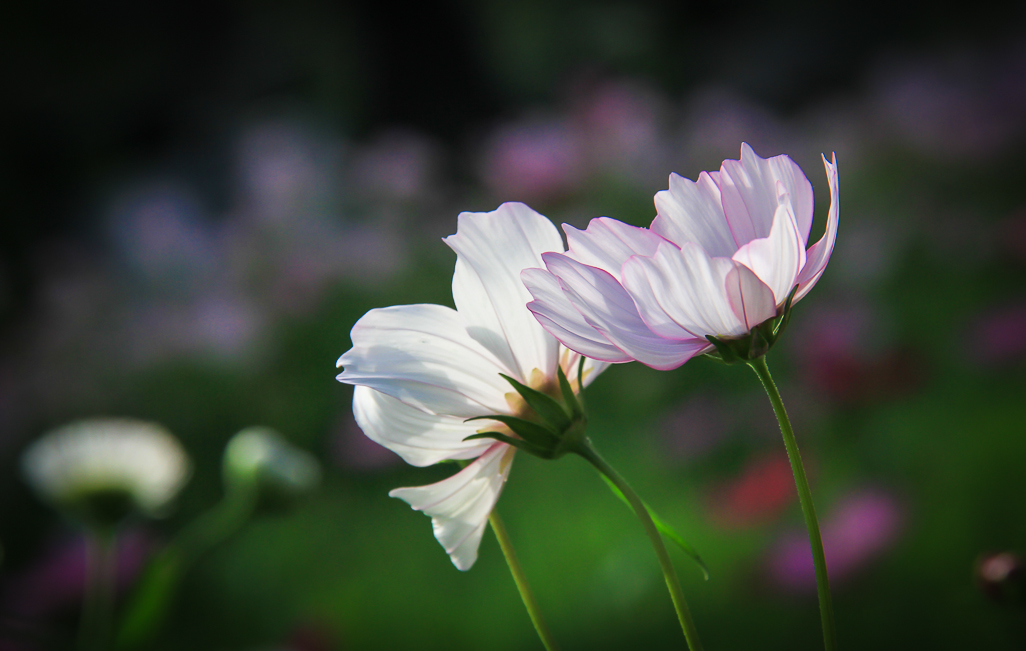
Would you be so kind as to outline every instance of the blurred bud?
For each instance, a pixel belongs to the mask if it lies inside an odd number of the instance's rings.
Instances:
[[[230,489],[248,488],[253,487],[257,490],[260,505],[270,507],[288,507],[318,486],[321,475],[320,465],[312,455],[292,445],[274,430],[264,427],[251,427],[241,431],[232,437],[225,448],[223,472],[226,484]]]
[[[984,556],[979,560],[976,570],[976,579],[981,590],[989,597],[996,601],[1008,603],[1021,603],[1026,602],[1026,574],[1022,561],[1018,555],[1008,552],[1003,552]]]
[[[112,527],[134,511],[152,517],[159,517],[189,478],[190,464],[184,450],[174,436],[157,424],[127,419],[93,419],[75,422],[48,433],[31,445],[22,456],[22,469],[27,481],[40,497],[54,506],[91,526]]]

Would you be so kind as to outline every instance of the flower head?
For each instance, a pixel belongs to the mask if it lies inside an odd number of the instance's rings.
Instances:
[[[89,521],[112,525],[133,509],[151,516],[160,515],[190,476],[190,463],[178,440],[158,424],[126,419],[93,419],[74,422],[48,433],[31,445],[22,457],[22,468],[28,482],[39,495],[59,508],[70,511]]]
[[[321,472],[319,463],[311,454],[294,446],[277,432],[267,427],[249,427],[235,434],[229,441],[225,449],[223,463],[223,473],[229,489],[255,489],[264,502],[273,505],[287,506],[314,489],[320,481]]]
[[[577,386],[578,355],[569,351],[543,329],[524,305],[531,299],[519,276],[523,269],[540,266],[543,252],[563,251],[562,239],[550,221],[522,203],[506,203],[490,213],[460,213],[456,234],[444,240],[457,254],[452,293],[457,309],[427,304],[397,306],[371,310],[356,323],[351,334],[354,347],[341,356],[337,365],[345,369],[336,379],[354,385],[354,416],[366,435],[416,466],[427,466],[446,460],[473,460],[463,470],[440,482],[426,486],[396,489],[389,493],[432,517],[435,535],[458,569],[467,570],[474,564],[484,528],[506,480],[516,448],[495,439],[465,439],[480,432],[508,432],[500,421],[466,419],[488,416],[528,416],[524,402],[503,375],[545,393],[558,391],[558,368]],[[607,365],[587,360],[583,368],[586,384]]]
[[[838,217],[836,162],[824,161],[831,191],[831,206],[823,239],[806,249],[813,218],[813,188],[799,167],[786,155],[763,159],[743,143],[740,160],[725,160],[718,172],[702,173],[696,183],[672,173],[669,189],[655,194],[657,216],[649,229],[633,227],[608,218],[593,219],[584,232],[564,224],[570,251],[542,255],[546,269],[526,269],[522,278],[535,299],[528,306],[546,330],[571,349],[589,357],[610,362],[638,361],[657,369],[672,369],[713,348],[708,337],[727,340],[744,337],[780,314],[807,294],[822,275],[834,247]]]

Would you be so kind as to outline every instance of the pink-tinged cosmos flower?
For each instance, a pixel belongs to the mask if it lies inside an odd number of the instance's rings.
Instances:
[[[832,197],[825,235],[806,251],[813,215],[813,190],[800,168],[786,154],[763,160],[745,143],[739,160],[725,160],[718,172],[702,173],[696,183],[672,173],[669,189],[655,194],[657,216],[649,229],[633,227],[608,218],[593,219],[584,232],[564,224],[570,251],[542,255],[546,269],[527,269],[521,276],[535,299],[527,305],[545,329],[571,349],[592,358],[613,363],[636,360],[660,370],[676,368],[695,356],[713,349],[706,335],[724,338],[741,337],[761,323],[775,317],[795,287],[794,302],[805,296],[823,274],[835,244],[838,216],[837,162],[824,161]]]
[[[488,415],[522,415],[523,402],[500,373],[539,390],[554,389],[560,367],[576,387],[578,355],[563,347],[541,327],[524,305],[531,299],[520,279],[521,270],[542,265],[542,253],[563,251],[562,241],[554,224],[522,203],[505,203],[491,213],[460,213],[457,233],[443,240],[458,254],[452,286],[456,309],[430,304],[396,306],[371,310],[358,321],[351,332],[353,347],[339,358],[337,365],[345,369],[336,379],[354,385],[354,416],[366,435],[416,466],[427,466],[447,460],[474,460],[461,471],[440,482],[426,486],[396,489],[390,493],[431,517],[435,535],[459,570],[467,570],[473,565],[487,521],[507,478],[515,448],[493,439],[463,440],[479,431],[507,431],[500,422],[465,420]],[[587,384],[607,365],[587,359],[583,368]]]

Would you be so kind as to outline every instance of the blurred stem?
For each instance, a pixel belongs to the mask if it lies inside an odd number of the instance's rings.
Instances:
[[[113,529],[91,527],[87,533],[86,546],[87,559],[86,564],[86,581],[79,627],[78,646],[82,651],[106,651],[109,647],[110,632],[113,612],[116,583],[116,534]]]
[[[626,481],[599,455],[588,439],[584,438],[574,451],[591,463],[597,470],[608,478],[625,496],[639,519],[654,548],[689,648],[693,651],[702,651],[703,648],[685,599],[674,567],[657,528],[649,514],[647,507]]]
[[[540,609],[527,580],[508,535],[505,526],[496,509],[493,509],[489,517],[489,522],[497,538],[529,616],[545,648],[549,651],[558,651],[559,647],[556,643],[541,614]]]
[[[253,513],[257,502],[257,487],[248,483],[244,484],[240,483],[229,488],[224,498],[216,506],[200,515],[177,535],[168,548],[175,548],[181,556],[181,564],[188,565],[207,551],[225,540],[241,528]]]
[[[836,630],[826,562],[819,525],[815,510],[809,485],[793,430],[781,397],[763,356],[748,363],[758,376],[765,389],[777,418],[793,473],[808,533],[814,561],[816,581],[825,649],[829,651],[837,651]]]
[[[126,608],[117,635],[117,649],[140,648],[153,638],[164,621],[183,573],[205,553],[238,531],[253,513],[257,502],[256,485],[238,484],[230,487],[222,501],[192,521],[150,563]]]

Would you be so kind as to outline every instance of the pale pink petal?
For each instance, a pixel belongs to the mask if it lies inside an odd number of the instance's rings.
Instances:
[[[568,224],[562,225],[568,241],[568,257],[586,265],[601,269],[618,278],[623,261],[634,255],[650,255],[654,253],[659,244],[666,240],[647,229],[635,227],[613,219],[603,217],[590,220],[587,230],[581,231]]]
[[[712,257],[730,257],[738,248],[728,225],[721,202],[721,193],[717,181],[719,173],[701,172],[697,183],[673,173],[669,178],[669,189],[657,192],[654,199],[657,215],[651,226],[651,230],[680,246],[687,242],[698,242]]]
[[[776,304],[772,290],[765,284],[749,269],[741,264],[737,264],[727,275],[725,281],[725,287],[729,303],[734,313],[744,324],[749,331],[754,327],[767,320],[776,316]]]
[[[467,422],[462,418],[431,414],[410,406],[390,396],[365,386],[357,386],[354,391],[353,412],[358,425],[367,437],[399,455],[409,464],[422,467],[453,459],[473,459],[484,453],[495,442],[491,440],[479,440],[465,441],[463,439],[478,432],[484,424],[479,421]]]
[[[736,315],[727,297],[726,278],[736,265],[730,258],[711,258],[698,243],[688,242],[680,249],[669,243],[660,246],[655,255],[650,257],[636,256],[627,261],[623,269],[624,286],[634,298],[642,318],[658,335],[682,337],[689,335],[704,340],[705,335],[724,336],[736,336],[748,331],[744,320]]]
[[[462,320],[456,310],[438,305],[422,304],[375,309],[365,314],[352,329],[353,347],[339,358],[337,365],[346,367],[336,378],[343,383],[364,385],[388,394],[414,407],[430,413],[465,418],[509,410],[504,398],[510,387],[499,375],[505,368],[495,356],[467,334]]]
[[[812,223],[814,204],[812,186],[797,164],[786,155],[765,159],[758,156],[747,143],[742,143],[741,160],[725,160],[721,166],[720,183],[723,210],[738,248],[754,239],[763,238],[769,236],[777,206],[777,181],[782,182],[792,201],[798,231],[801,235],[804,249]]]
[[[569,348],[590,358],[611,362],[629,362],[633,359],[608,342],[596,329],[589,325],[565,295],[556,277],[544,269],[525,269],[521,275],[524,283],[535,299],[526,305],[545,330]]]
[[[527,381],[533,369],[555,369],[557,342],[548,336],[531,313],[523,308],[532,297],[521,281],[520,273],[523,269],[542,266],[540,254],[549,251],[563,251],[563,243],[557,229],[548,219],[521,203],[505,203],[494,211],[486,213],[461,213],[458,218],[457,233],[443,240],[459,255],[453,280],[453,293],[456,306],[470,336],[492,352],[518,380]]]
[[[560,285],[569,300],[590,325],[599,331],[607,340],[632,358],[654,368],[665,370],[677,367],[709,347],[707,340],[691,337],[674,339],[661,337],[651,331],[642,319],[632,298],[614,277],[602,270],[576,262],[565,255],[547,254],[543,257],[549,271],[559,279]],[[667,241],[664,246],[674,247]]]
[[[823,158],[830,187],[831,201],[826,228],[823,236],[818,242],[808,249],[807,260],[798,277],[797,283],[799,287],[794,302],[805,296],[818,281],[826,267],[834,247],[837,232],[839,212],[839,193],[836,154],[834,154],[832,163]]]
[[[507,478],[515,449],[503,443],[494,443],[488,451],[455,475],[434,484],[418,487],[400,488],[392,490],[389,495],[406,501],[413,509],[421,511],[431,517],[435,537],[449,555],[454,565],[460,570],[469,570],[477,558],[479,545],[490,514],[498,499]]]
[[[778,183],[778,205],[771,230],[768,237],[753,240],[743,246],[734,254],[733,259],[751,269],[772,291],[777,305],[782,304],[794,286],[800,270],[805,266],[806,260],[804,241],[798,232],[792,209],[792,204],[782,183]]]

